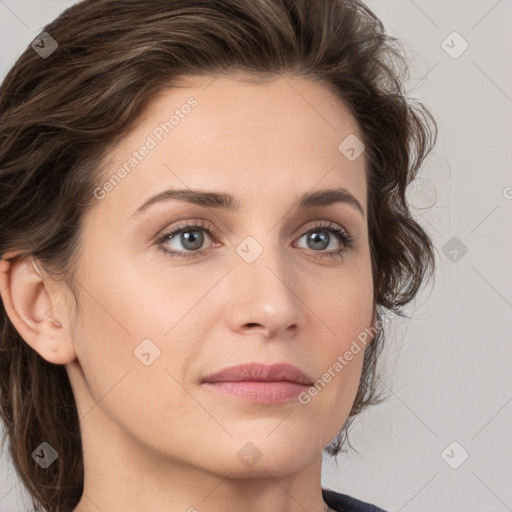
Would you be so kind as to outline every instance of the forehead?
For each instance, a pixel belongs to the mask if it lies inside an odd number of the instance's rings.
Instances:
[[[304,78],[284,77],[260,83],[244,81],[234,77],[190,78],[176,86],[163,90],[154,98],[135,126],[110,154],[106,161],[104,176],[105,181],[123,167],[126,171],[105,199],[112,205],[117,201],[134,210],[142,198],[171,186],[223,190],[228,188],[242,196],[258,190],[277,199],[287,193],[298,195],[317,186],[345,186],[364,203],[366,186],[363,155],[352,162],[342,151],[344,141],[351,137],[361,138],[357,123],[341,100],[322,84]]]

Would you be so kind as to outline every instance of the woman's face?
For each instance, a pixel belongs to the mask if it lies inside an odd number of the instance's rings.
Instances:
[[[78,270],[80,318],[72,342],[77,358],[66,365],[80,409],[86,464],[111,465],[105,454],[126,462],[128,453],[148,470],[160,471],[169,460],[217,473],[286,475],[316,461],[346,421],[359,384],[364,351],[354,353],[350,361],[343,357],[361,332],[371,326],[373,287],[367,225],[367,194],[363,152],[358,158],[358,126],[341,103],[320,84],[292,77],[265,84],[244,83],[231,78],[208,79],[165,91],[151,105],[134,129],[109,156],[94,206],[85,215]],[[227,367],[248,363],[287,363],[298,367],[312,383],[323,378],[323,388],[313,396],[304,392],[309,388],[282,384],[205,384],[202,379]],[[345,193],[317,196],[301,206],[302,197],[331,189],[344,189]],[[182,196],[156,201],[150,200],[170,189],[183,191]],[[332,371],[340,357],[345,361],[341,370]]]

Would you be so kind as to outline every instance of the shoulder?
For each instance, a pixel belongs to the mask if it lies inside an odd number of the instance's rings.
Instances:
[[[382,509],[372,504],[359,500],[348,495],[339,493],[328,489],[322,489],[323,500],[334,510],[338,512],[387,512]]]

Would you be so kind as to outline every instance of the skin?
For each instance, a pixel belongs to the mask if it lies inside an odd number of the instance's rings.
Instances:
[[[265,363],[286,362],[296,365],[316,381],[344,354],[358,334],[373,324],[373,286],[367,224],[367,188],[363,155],[351,162],[337,148],[350,133],[359,135],[357,124],[344,105],[323,86],[302,78],[282,76],[270,83],[248,83],[231,76],[205,80],[188,78],[187,86],[168,89],[156,98],[127,137],[111,153],[104,172],[107,179],[141,146],[153,129],[194,96],[199,104],[113,189],[86,212],[78,264],[80,321],[73,323],[70,291],[29,259],[2,264],[0,289],[9,317],[26,342],[48,361],[65,365],[78,403],[83,441],[85,468],[84,494],[75,512],[139,510],[164,511],[223,511],[320,512],[326,509],[321,494],[322,450],[334,439],[348,417],[360,380],[364,351],[360,351],[306,406],[293,399],[283,404],[260,404],[206,390],[200,383],[202,376],[235,364],[257,361]],[[212,238],[204,231],[203,255],[190,258],[170,257],[161,251],[154,239],[179,223],[196,219],[217,231]],[[139,215],[131,216],[147,198],[172,187],[232,193],[241,204],[238,212],[204,207],[174,200],[155,204]],[[302,193],[337,187],[344,187],[362,204],[363,214],[347,202],[297,211],[297,200]],[[334,233],[327,233],[329,247],[317,250],[306,235],[323,221],[329,221],[349,232],[354,243],[337,258],[326,255],[343,246]],[[264,249],[256,260],[248,264],[235,249],[249,235]],[[133,352],[148,337],[161,353],[148,367],[141,363]],[[236,455],[249,441],[258,449],[262,457],[249,468]],[[187,249],[177,234],[165,247],[186,253]]]

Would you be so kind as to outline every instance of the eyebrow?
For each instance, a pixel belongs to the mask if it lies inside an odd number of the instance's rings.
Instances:
[[[210,208],[226,209],[232,211],[238,211],[241,203],[233,196],[227,193],[194,190],[190,189],[169,189],[147,199],[131,216],[133,217],[140,214],[152,205],[159,202],[174,200],[179,200]],[[347,190],[343,188],[335,188],[316,191],[303,194],[299,199],[297,207],[300,210],[316,207],[328,206],[337,203],[344,203],[350,205],[359,211],[364,217],[365,213],[361,203]]]

